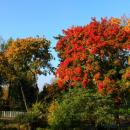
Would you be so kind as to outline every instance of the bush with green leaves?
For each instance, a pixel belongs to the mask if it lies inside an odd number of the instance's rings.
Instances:
[[[31,123],[36,122],[37,119],[38,121],[38,116],[40,116],[36,114],[38,113],[36,113],[31,112],[26,114],[20,115],[18,115],[15,119],[15,121],[21,124]]]
[[[75,89],[70,89],[59,101],[55,101],[57,105],[56,105],[55,109],[48,114],[48,122],[52,130],[56,130],[60,129],[61,130],[82,127],[86,127],[88,123],[89,124],[94,124],[95,126],[100,125],[109,125],[114,123],[114,114],[113,103],[110,97],[105,97],[94,93],[85,89],[81,88],[73,88]]]
[[[33,104],[31,111],[26,113],[27,114],[19,115],[15,118],[15,121],[20,124],[29,124],[30,127],[36,127],[34,128],[39,127],[46,127],[47,123],[46,118],[46,109],[45,104],[40,102],[35,102],[37,103]]]
[[[5,124],[3,121],[0,121],[0,130],[3,128],[4,128]]]

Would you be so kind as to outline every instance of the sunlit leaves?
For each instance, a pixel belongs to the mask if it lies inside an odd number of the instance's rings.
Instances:
[[[53,58],[52,57],[50,53],[49,47],[51,42],[43,38],[33,38],[29,37],[31,38],[19,39],[18,39],[11,43],[11,44],[8,48],[5,53],[5,57],[7,58],[9,63],[13,63],[17,69],[21,69],[22,71],[26,71],[30,69],[32,70],[30,71],[35,71],[35,73],[40,74],[40,72],[41,68],[50,67],[49,61]]]
[[[15,40],[11,39],[7,42],[6,46],[3,51],[0,52],[0,75],[2,79],[2,80],[0,83],[1,84],[9,84],[10,90],[13,94],[9,96],[14,96],[14,95],[18,96],[16,97],[21,96],[21,87],[22,89],[22,94],[24,93],[26,100],[29,106],[31,106],[31,105],[37,97],[38,88],[37,83],[37,75],[41,74],[45,75],[53,71],[53,67],[52,67],[50,62],[53,58],[50,52],[50,41],[43,38],[37,37],[39,38],[28,37],[30,38],[17,39]],[[15,97],[16,101],[18,98]]]
[[[129,64],[129,59],[128,59],[130,47],[130,31],[123,28],[128,27],[129,27],[129,20],[124,21],[124,19],[112,18],[110,19],[102,18],[101,21],[97,21],[94,17],[91,22],[88,24],[84,26],[73,27],[63,31],[64,35],[58,39],[57,46],[56,44],[56,49],[60,58],[61,58],[61,63],[59,64],[59,68],[57,69],[56,74],[59,79],[58,83],[60,88],[68,87],[72,87],[79,86],[93,88],[98,91],[103,93],[108,94],[116,93],[119,89],[123,87],[119,83],[119,81],[122,81],[122,75],[125,75],[125,77],[129,78],[129,73],[127,73],[123,74],[119,73],[122,69],[127,69],[127,68]]]

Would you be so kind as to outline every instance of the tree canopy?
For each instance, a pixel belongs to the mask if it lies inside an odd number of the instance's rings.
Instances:
[[[81,26],[73,27],[63,31],[64,35],[59,37],[56,47],[58,54],[61,59],[61,63],[59,65],[58,69],[56,70],[56,74],[59,79],[58,83],[60,88],[62,89],[66,87],[70,87],[81,86],[85,88],[92,88],[101,93],[108,94],[115,93],[121,89],[130,87],[130,70],[128,60],[130,53],[129,54],[130,46],[130,31],[129,26],[130,22],[128,19],[124,24],[123,19],[110,18],[112,19],[101,18],[101,21],[97,21],[94,17],[91,22],[85,26]]]
[[[53,58],[50,52],[50,41],[44,38],[36,38],[31,37],[27,38],[13,40],[9,40],[7,43],[6,48],[2,51],[0,53],[0,73],[2,78],[5,79],[5,82],[1,82],[1,84],[9,84],[10,88],[14,86],[16,91],[17,89],[17,92],[14,94],[18,96],[18,91],[20,92],[21,92],[21,88],[24,94],[24,98],[28,99],[26,100],[30,100],[33,98],[37,99],[36,98],[36,94],[34,93],[38,92],[37,79],[37,75],[40,74],[46,75],[48,73],[52,72],[54,68],[52,67],[50,62]],[[35,91],[34,89],[35,87]]]

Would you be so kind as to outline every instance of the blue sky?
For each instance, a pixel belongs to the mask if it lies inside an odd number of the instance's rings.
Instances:
[[[130,1],[128,0],[1,0],[0,7],[0,35],[6,40],[11,37],[15,38],[19,38],[33,36],[40,35],[38,36],[43,36],[43,35],[48,39],[52,41],[52,44],[53,48],[56,44],[56,40],[52,37],[61,34],[63,29],[66,29],[74,25],[84,25],[88,23],[91,19],[91,17],[97,17],[95,18],[99,19],[102,17],[119,17],[125,14],[125,15],[129,17],[130,15]],[[50,82],[53,76],[52,75],[50,76],[44,77],[40,77],[38,81],[38,83],[40,88],[40,90],[45,82]],[[57,66],[58,62],[58,60],[56,60],[52,62],[54,66]],[[54,57],[57,54],[53,52]]]

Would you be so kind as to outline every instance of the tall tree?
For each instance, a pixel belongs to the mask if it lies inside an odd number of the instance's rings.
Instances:
[[[27,101],[26,101],[28,96],[27,96],[29,92],[28,86],[31,85],[33,89],[34,87],[35,89],[35,93],[37,89],[38,91],[37,82],[37,75],[40,74],[46,75],[48,73],[52,73],[50,72],[54,69],[53,68],[51,65],[50,60],[53,58],[50,52],[50,41],[49,41],[44,38],[34,38],[31,37],[27,38],[19,39],[15,40],[11,40],[7,48],[4,52],[1,53],[1,60],[0,58],[1,65],[0,70],[2,75],[6,77],[7,81],[7,82],[10,86],[15,86],[19,87],[25,105],[27,111]],[[8,69],[3,69],[6,68]]]
[[[115,108],[119,110],[119,105],[121,102],[121,97],[126,98],[126,92],[128,93],[130,89],[130,68],[128,60],[130,53],[130,22],[128,19],[124,24],[124,20],[115,18],[108,19],[104,18],[99,21],[98,22],[94,17],[91,22],[87,25],[83,26],[75,27],[63,31],[64,35],[62,37],[60,36],[57,44],[56,49],[60,58],[61,58],[61,62],[58,69],[57,68],[56,74],[59,79],[58,83],[60,88],[62,89],[70,87],[83,86],[81,87],[92,89],[104,95],[108,95],[109,94],[113,95],[114,100],[115,104]],[[117,113],[117,125],[118,123],[119,116]]]

